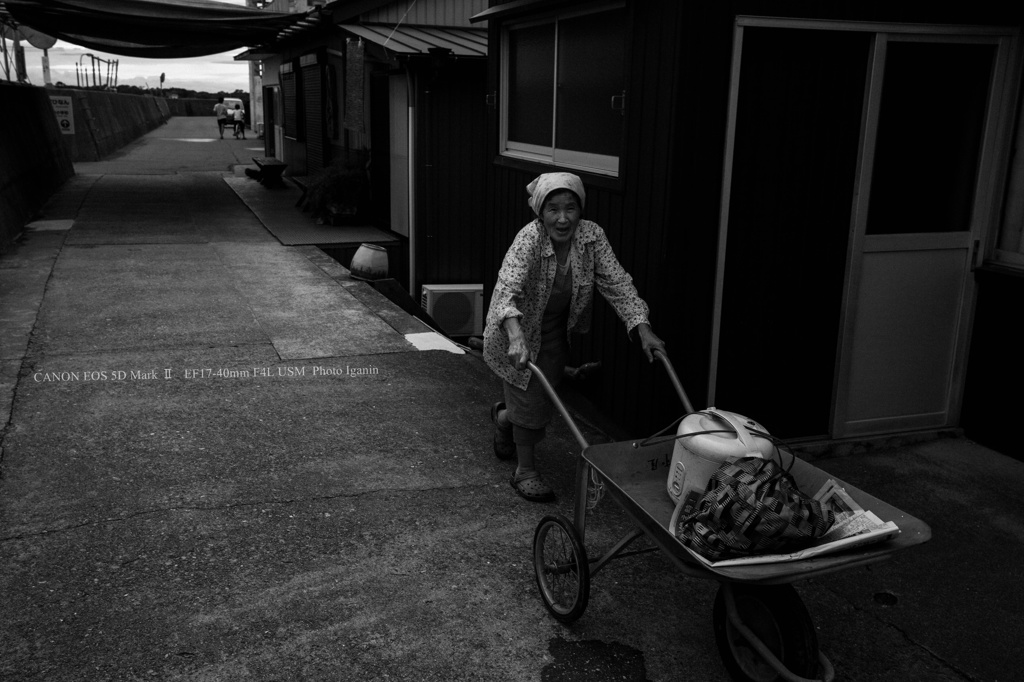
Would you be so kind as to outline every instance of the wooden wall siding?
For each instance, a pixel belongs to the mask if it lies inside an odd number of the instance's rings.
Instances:
[[[417,235],[416,250],[417,286],[426,283],[479,283],[484,281],[485,273],[484,247],[487,155],[485,89],[486,60],[459,59],[450,61],[434,76],[429,67],[418,72],[417,191]]]
[[[487,0],[417,0],[410,9],[409,4],[414,0],[406,0],[392,3],[386,6],[360,15],[360,21],[368,23],[444,26],[470,26],[469,18],[489,7]]]
[[[656,329],[664,330],[668,351],[695,408],[707,407],[707,387],[709,374],[722,182],[727,120],[733,25],[731,14],[714,3],[690,3],[674,17],[674,26],[656,22],[657,9],[651,9],[639,24],[651,32],[646,40],[660,44],[672,57],[661,62],[663,70],[657,81],[646,84],[645,89],[667,88],[675,92],[675,103],[668,115],[649,123],[669,138],[663,146],[668,155],[661,160],[669,170],[658,191],[665,202],[663,240],[659,252],[665,259],[658,272],[659,294]],[[647,51],[651,67],[659,62],[656,51]],[[678,406],[678,401],[670,391],[668,399]],[[647,96],[661,96],[655,90]]]
[[[675,91],[672,82],[678,66],[680,3],[636,3],[631,17],[626,110],[621,176],[623,185],[623,216],[619,229],[624,234],[612,242],[620,259],[633,276],[635,285],[650,307],[652,327],[668,344],[669,357],[680,367],[685,359],[678,353],[679,337],[672,325],[679,295],[678,284],[667,279],[668,268],[679,255],[666,249],[668,231],[683,229],[681,225],[670,223],[679,208],[670,200],[681,195],[672,165],[676,110]],[[620,324],[605,324],[604,329],[613,329],[615,344],[605,346],[615,350],[606,365],[614,363],[614,370],[605,373],[598,397],[612,415],[622,415],[625,423],[646,431],[659,427],[682,412],[677,397],[657,390],[668,386],[661,365],[648,366],[637,343],[627,343]]]

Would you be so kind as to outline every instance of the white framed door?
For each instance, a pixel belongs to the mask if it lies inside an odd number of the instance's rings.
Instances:
[[[875,36],[853,220],[848,283],[844,305],[842,343],[838,360],[833,436],[846,437],[954,426],[958,421],[968,347],[974,284],[971,272],[977,253],[996,217],[999,180],[1005,170],[1013,87],[1009,75],[1016,60],[1016,36],[991,29],[962,28],[879,32]]]
[[[937,25],[897,25],[742,17],[737,19],[721,220],[709,397],[713,401],[780,425],[777,435],[788,438],[850,437],[956,425],[959,415],[973,299],[972,262],[996,218],[1006,166],[1020,58],[1018,34],[1007,28]]]

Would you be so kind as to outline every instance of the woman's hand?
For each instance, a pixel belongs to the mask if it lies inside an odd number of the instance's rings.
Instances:
[[[509,346],[507,354],[510,363],[518,370],[525,370],[528,362],[532,359],[518,318],[511,317],[504,320],[504,326],[509,338]]]
[[[508,355],[510,363],[514,365],[517,370],[524,370],[527,366],[527,362],[531,360],[529,350],[523,338],[516,340],[510,340]]]
[[[665,345],[663,341],[654,334],[649,324],[645,323],[640,323],[636,328],[639,335],[643,350],[649,362],[653,362],[654,358],[654,350],[659,350],[664,354]]]

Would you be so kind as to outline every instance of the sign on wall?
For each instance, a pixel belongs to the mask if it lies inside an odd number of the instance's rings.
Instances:
[[[63,134],[75,134],[72,100],[71,96],[57,95],[50,95],[50,100],[58,121],[59,128]]]

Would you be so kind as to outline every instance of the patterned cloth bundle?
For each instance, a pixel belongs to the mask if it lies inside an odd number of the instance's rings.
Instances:
[[[684,544],[711,561],[801,549],[823,535],[833,524],[835,514],[801,492],[790,474],[782,470],[774,460],[748,457],[723,464],[714,474],[695,510],[679,521],[674,533]]]

